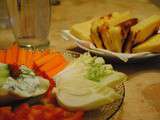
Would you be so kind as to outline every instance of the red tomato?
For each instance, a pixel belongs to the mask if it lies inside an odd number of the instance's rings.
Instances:
[[[32,109],[29,114],[30,118],[32,118],[34,120],[44,120],[43,111],[42,109],[37,110],[39,109]]]
[[[70,117],[63,120],[83,120],[83,116],[84,112],[79,111],[75,113],[74,112],[73,116]]]
[[[1,107],[0,110],[0,120],[13,120],[14,116],[14,115],[11,110],[11,107]]]
[[[0,110],[0,120],[82,120],[83,114],[83,112],[71,112],[67,111],[60,107],[56,107],[52,104],[42,105],[34,105],[31,107],[30,108],[28,104],[21,104],[16,110],[12,112],[11,109],[11,107],[1,107]]]
[[[19,106],[15,111],[15,120],[28,120],[28,115],[30,111],[29,105],[27,104],[23,104]]]

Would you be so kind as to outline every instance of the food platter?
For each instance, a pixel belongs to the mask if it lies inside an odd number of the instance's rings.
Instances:
[[[111,104],[106,105],[98,109],[92,111],[86,112],[85,112],[83,120],[110,120],[112,118],[121,111],[121,107],[122,107],[125,95],[125,91],[123,83],[117,90],[119,90],[120,93],[121,91],[122,97],[120,100],[116,101]],[[36,98],[32,98],[21,101],[14,103],[11,104],[13,110],[19,107],[19,105],[26,103],[32,106],[33,105],[41,105],[42,103],[40,101],[42,97],[43,96],[37,96]]]
[[[123,84],[121,84],[117,86],[116,89],[119,93],[120,93],[121,97],[120,99],[110,104],[108,104],[99,108],[85,113],[84,118],[84,120],[108,120],[114,116],[119,110],[120,112],[121,107],[122,107],[125,96],[125,85]],[[76,58],[80,56],[80,54],[76,52],[71,51],[67,51],[67,50],[63,52],[64,56],[69,60],[71,61]]]
[[[0,111],[0,119],[5,115],[5,111],[7,111],[15,117],[15,120],[17,120],[16,116],[19,116],[18,120],[22,117],[20,113],[26,114],[25,111],[26,109],[30,111],[27,115],[28,118],[32,114],[35,120],[37,120],[34,115],[34,110],[40,109],[39,116],[43,112],[49,111],[51,115],[57,119],[54,115],[56,110],[61,111],[61,114],[58,112],[61,117],[65,119],[65,112],[70,115],[68,118],[73,117],[80,114],[79,118],[76,117],[75,120],[82,120],[82,116],[84,120],[98,120],[96,119],[104,120],[108,120],[118,112],[122,106],[125,95],[125,87],[123,81],[127,80],[127,76],[123,73],[115,71],[114,70],[111,65],[106,65],[103,58],[97,57],[92,57],[91,55],[87,54],[82,55],[78,53],[65,50],[66,51],[53,51],[53,49],[40,50],[31,50],[20,48],[15,44],[6,50],[1,50],[1,53],[5,54],[5,58],[2,57],[3,55],[1,54],[1,75],[2,80],[4,80],[1,84],[2,88],[0,92],[3,93],[5,89],[5,94],[0,95],[5,99],[12,93],[11,95],[17,94],[19,96],[17,97],[12,96],[14,99],[6,103],[1,104]],[[62,79],[61,74],[59,73],[63,73],[62,76],[66,76],[65,71],[66,69],[68,73],[69,67],[73,68],[72,71],[81,70],[81,67],[76,65],[83,65],[89,67],[90,64],[98,65],[102,65],[104,69],[106,77],[102,76],[105,79],[98,79],[102,81],[93,81],[88,79],[82,74],[74,74],[72,79],[70,74],[66,74],[70,76],[70,77]],[[57,97],[62,96],[67,94],[64,93],[63,95],[55,91],[55,89],[59,91],[60,89],[66,91],[68,86],[64,86],[61,88],[61,85],[68,85],[67,80],[72,80],[72,86],[69,86],[69,89],[73,90],[73,94],[69,91],[68,95],[73,95],[73,99],[69,98],[71,105],[66,104],[64,105],[68,105],[68,108],[59,103],[60,98]],[[52,71],[54,70],[54,72],[49,72],[44,73],[42,71],[46,65],[50,68],[55,64],[56,58],[61,58],[57,60],[64,60],[65,64],[60,64],[56,67],[52,67]],[[85,86],[84,89],[80,87],[79,91],[76,90],[78,86],[74,87],[75,83],[79,83],[73,81],[78,81],[80,80],[74,77],[74,75],[81,75],[80,81],[85,83],[81,86]],[[80,106],[82,106],[82,110],[77,107],[73,112],[70,108],[72,108],[72,105],[76,99],[79,100],[80,98]],[[14,59],[10,59],[12,55],[12,50],[18,50],[17,55]],[[29,62],[33,64],[28,64],[28,55],[31,59],[31,53],[34,58]],[[92,92],[87,91],[87,95],[83,92],[87,90],[91,90]],[[77,95],[82,97],[85,102],[81,101],[81,97],[77,97]],[[37,93],[36,90],[44,92],[42,93]],[[7,117],[12,118],[8,113]],[[77,66],[76,69],[72,66],[73,65]],[[7,71],[4,74],[2,71],[3,70]],[[51,59],[48,61],[43,61],[47,59]],[[91,62],[82,62],[86,60]],[[22,59],[22,51],[23,53],[23,62]],[[63,100],[67,101],[68,97]],[[61,82],[57,77],[61,78]],[[36,94],[32,94],[35,90]],[[60,66],[63,65],[63,70]],[[57,85],[57,80],[60,81]],[[82,70],[84,70],[83,66],[82,66]],[[73,73],[70,71],[71,75]],[[53,73],[49,75],[48,73]],[[28,95],[29,92],[31,95]],[[94,68],[92,67],[90,70]]]
[[[107,50],[102,49],[98,48],[95,47],[91,42],[83,40],[81,40],[70,33],[70,30],[66,30],[62,31],[62,37],[66,40],[71,40],[75,41],[75,44],[81,48],[86,51],[88,51],[97,55],[110,58],[113,60],[113,59],[116,60],[114,59],[119,60],[125,62],[133,61],[137,61],[139,60],[151,58],[153,57],[160,56],[160,54],[156,53],[147,52],[135,53],[118,53]]]

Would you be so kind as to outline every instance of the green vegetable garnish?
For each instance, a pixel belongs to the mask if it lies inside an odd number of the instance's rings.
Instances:
[[[86,78],[90,80],[97,81],[99,81],[107,75],[113,72],[111,70],[107,70],[105,66],[101,64],[95,63],[94,63],[90,65],[88,70],[87,71]]]
[[[86,79],[92,80],[97,82],[104,78],[105,77],[113,72],[113,70],[112,65],[106,64],[105,63],[104,59],[101,57],[92,57],[89,53],[85,53],[85,54],[80,56],[80,58],[78,58],[76,62],[75,61],[77,68],[81,69],[82,67],[83,69],[79,71],[82,72],[78,74],[83,74]]]
[[[90,63],[89,64],[89,68],[88,66],[87,72],[85,77],[90,80],[97,81],[98,82],[99,81],[107,75],[111,73],[112,73],[112,67],[110,67],[106,66],[104,61],[103,58],[97,57],[99,58],[97,58],[93,61]]]

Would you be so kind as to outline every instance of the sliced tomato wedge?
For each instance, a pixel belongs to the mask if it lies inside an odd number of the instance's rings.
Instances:
[[[16,109],[14,113],[15,113],[15,120],[28,120],[28,118],[29,120],[28,115],[30,111],[29,105],[27,104],[23,104],[21,105]]]
[[[80,111],[79,111],[75,113],[71,116],[71,117],[63,119],[66,120],[83,120],[83,116],[84,112]]]
[[[11,107],[1,107],[0,110],[0,120],[13,120],[14,116],[14,115],[11,110]]]

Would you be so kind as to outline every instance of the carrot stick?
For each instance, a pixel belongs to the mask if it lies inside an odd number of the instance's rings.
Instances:
[[[37,60],[35,60],[35,64],[38,68],[39,67],[48,62],[50,62],[51,59],[52,61],[57,54],[55,53],[56,54],[52,53],[54,54],[49,54],[42,57]]]
[[[4,62],[3,59],[3,50],[0,50],[0,61],[1,63]]]
[[[26,62],[26,50],[22,48],[20,48],[19,51],[18,59],[18,63],[16,64],[20,65],[24,65]]]
[[[34,59],[33,57],[34,61],[35,60],[39,59],[42,55],[43,54],[39,51],[34,51],[33,54]]]
[[[43,56],[49,54],[49,51],[41,51],[37,50],[35,51],[34,52],[34,61],[38,60],[39,59]]]
[[[43,65],[39,68],[41,72],[42,71],[45,72],[55,68],[65,61],[64,57],[62,55],[59,54],[55,55],[52,59],[54,60],[52,60],[47,63]]]
[[[14,56],[13,57],[14,53],[14,48],[13,50],[14,46],[12,46],[8,48],[6,52],[6,58],[5,62],[8,64],[13,64]]]
[[[65,66],[69,63],[65,61],[62,63],[62,64],[51,70],[46,72],[46,75],[50,78],[51,78],[57,74],[59,72],[65,68]]]
[[[35,52],[34,50],[33,57],[33,67],[31,67],[35,70],[37,70],[37,65],[36,67],[35,61],[42,58],[44,56],[50,53],[48,51],[44,51],[36,50]]]
[[[33,52],[28,50],[27,53],[26,57],[26,61],[25,65],[30,68],[34,67],[33,66],[33,54],[34,56]]]
[[[5,61],[6,51],[4,50],[0,50],[0,61],[1,63],[5,63]]]
[[[13,48],[14,53],[13,51],[13,62],[11,63],[16,64],[17,64],[18,56],[19,52],[18,54],[19,50],[19,48],[17,44],[14,44],[12,50]]]
[[[37,50],[33,52],[33,67],[32,67],[36,72],[37,68],[35,64],[35,61],[39,59],[44,55],[41,54],[43,53]]]
[[[18,55],[18,50],[19,48],[17,44],[15,44],[13,45],[7,49],[6,54],[6,56],[5,63],[10,64],[16,64]]]

